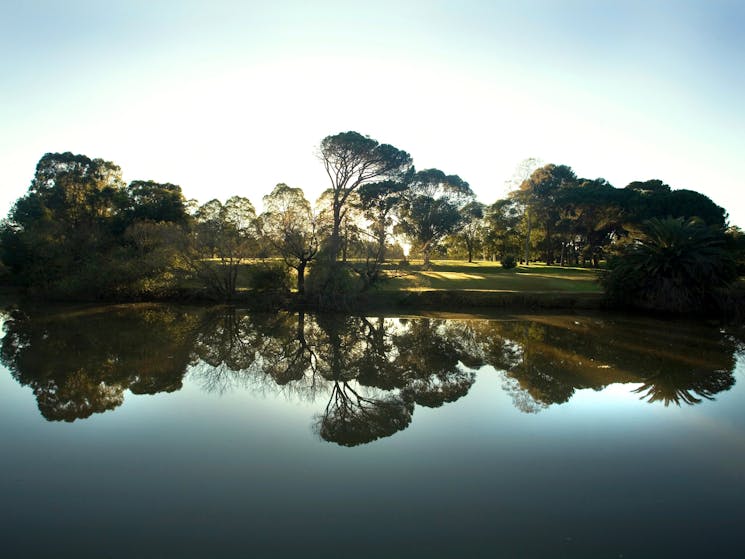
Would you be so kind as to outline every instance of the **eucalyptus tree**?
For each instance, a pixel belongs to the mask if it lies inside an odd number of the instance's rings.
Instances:
[[[260,217],[260,224],[263,236],[268,242],[282,257],[287,266],[296,270],[298,293],[305,294],[305,271],[309,263],[317,257],[320,241],[317,218],[310,204],[305,197],[302,189],[290,187],[280,182],[271,193],[263,197],[264,211]]]
[[[248,198],[233,196],[224,204],[215,198],[199,207],[195,214],[195,226],[191,241],[185,248],[183,256],[188,268],[213,294],[222,299],[229,300],[235,295],[238,270],[243,260],[255,254],[257,245],[256,218],[255,209]]]
[[[475,198],[469,184],[456,175],[447,175],[439,169],[427,169],[416,173],[413,177],[401,205],[397,227],[397,231],[409,239],[422,253],[425,267],[429,267],[431,253],[444,238],[458,229],[464,221],[463,207]]]
[[[184,225],[188,219],[185,199],[180,186],[170,183],[160,183],[153,181],[134,180],[122,191],[118,201],[118,211],[121,223],[127,225],[135,221],[170,222]]]
[[[100,281],[108,277],[94,269],[105,265],[101,255],[109,251],[116,242],[112,234],[111,217],[115,211],[115,201],[124,187],[120,168],[112,162],[66,153],[46,153],[38,162],[34,177],[26,194],[16,201],[2,227],[3,261],[21,284],[44,295],[55,294],[70,295],[78,291],[91,289],[97,292]]]
[[[563,165],[548,164],[535,170],[520,186],[519,190],[514,192],[513,196],[523,203],[529,209],[526,217],[529,221],[526,233],[529,237],[531,228],[530,223],[533,219],[542,225],[544,237],[544,256],[547,264],[553,264],[555,259],[554,235],[556,231],[556,225],[560,218],[560,209],[557,198],[561,190],[575,185],[577,178],[571,167]]]
[[[413,165],[409,154],[388,144],[382,144],[369,137],[353,131],[349,131],[326,137],[322,140],[318,154],[331,183],[330,194],[331,201],[332,223],[329,245],[329,255],[332,261],[338,260],[340,249],[340,230],[351,195],[365,184],[383,180],[394,180],[405,174]]]
[[[492,257],[502,259],[507,256],[515,256],[519,255],[524,232],[525,220],[522,205],[511,196],[497,201],[485,209],[485,227],[482,240],[485,250],[491,253]]]
[[[386,243],[396,210],[401,203],[409,186],[408,183],[413,176],[413,170],[401,180],[397,181],[390,180],[371,183],[362,186],[359,191],[359,203],[365,217],[370,223],[370,231],[375,243],[376,250],[374,256],[376,262],[380,263],[384,260]]]
[[[467,254],[468,262],[473,262],[473,258],[474,254],[481,244],[485,231],[484,213],[486,205],[474,200],[468,203],[460,210],[463,218],[462,224],[456,229],[452,236],[454,241],[459,245],[465,248]]]

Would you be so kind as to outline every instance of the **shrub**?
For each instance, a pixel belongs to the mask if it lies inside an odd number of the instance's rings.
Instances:
[[[503,268],[508,269],[513,269],[517,266],[517,262],[516,258],[512,255],[505,255],[501,260],[501,264]]]
[[[321,258],[315,262],[308,274],[306,282],[306,292],[308,301],[320,309],[333,310],[348,310],[353,300],[361,291],[361,283],[350,268],[342,262],[331,261],[327,258]]]
[[[249,271],[248,278],[248,286],[253,289],[259,291],[289,291],[290,287],[290,277],[287,270],[284,266],[265,264],[253,268]]]

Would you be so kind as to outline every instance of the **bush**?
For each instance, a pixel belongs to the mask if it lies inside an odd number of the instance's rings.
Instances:
[[[362,286],[358,278],[348,266],[341,262],[330,261],[326,258],[321,258],[315,262],[308,274],[306,282],[306,292],[308,301],[320,309],[329,310],[348,310],[356,296],[360,294]]]
[[[248,286],[253,289],[259,291],[290,291],[290,277],[287,270],[284,266],[264,264],[251,269],[248,275]]]
[[[512,255],[505,255],[501,260],[501,264],[503,268],[508,269],[513,269],[517,266],[517,262],[516,258]]]

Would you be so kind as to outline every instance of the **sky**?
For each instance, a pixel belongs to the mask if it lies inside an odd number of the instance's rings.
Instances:
[[[738,0],[663,1],[539,0],[324,1],[0,0],[0,216],[28,189],[37,162],[44,153],[69,151],[116,162],[126,179],[179,183],[186,197],[203,202],[238,195],[249,197],[259,210],[261,198],[281,182],[303,189],[312,200],[330,185],[316,154],[323,137],[351,129],[411,153],[417,169],[437,168],[468,181],[482,203],[491,203],[505,195],[518,163],[529,157],[571,166],[581,178],[604,178],[618,188],[634,180],[661,179],[675,188],[701,191],[730,213],[730,223],[745,228],[745,198],[741,168],[745,154],[745,3]]]

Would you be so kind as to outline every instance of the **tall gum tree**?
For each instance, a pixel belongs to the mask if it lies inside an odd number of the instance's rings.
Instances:
[[[310,204],[304,196],[302,189],[290,187],[283,183],[279,183],[271,193],[263,197],[263,203],[265,210],[260,220],[263,235],[285,261],[286,265],[296,270],[297,274],[297,290],[302,295],[305,291],[305,271],[308,264],[316,257],[319,247],[319,239],[317,221]]]
[[[321,143],[318,156],[322,162],[331,183],[332,227],[329,243],[329,256],[335,262],[338,258],[340,247],[340,227],[350,195],[366,183],[386,180],[396,180],[405,174],[412,166],[412,159],[408,153],[388,144],[382,144],[369,137],[353,131],[348,131],[325,137]]]
[[[426,169],[415,174],[406,193],[401,205],[399,220],[396,230],[404,235],[415,245],[419,247],[422,253],[425,267],[429,266],[432,251],[442,239],[456,231],[465,219],[463,208],[475,197],[469,184],[456,175],[447,175],[439,169]]]

